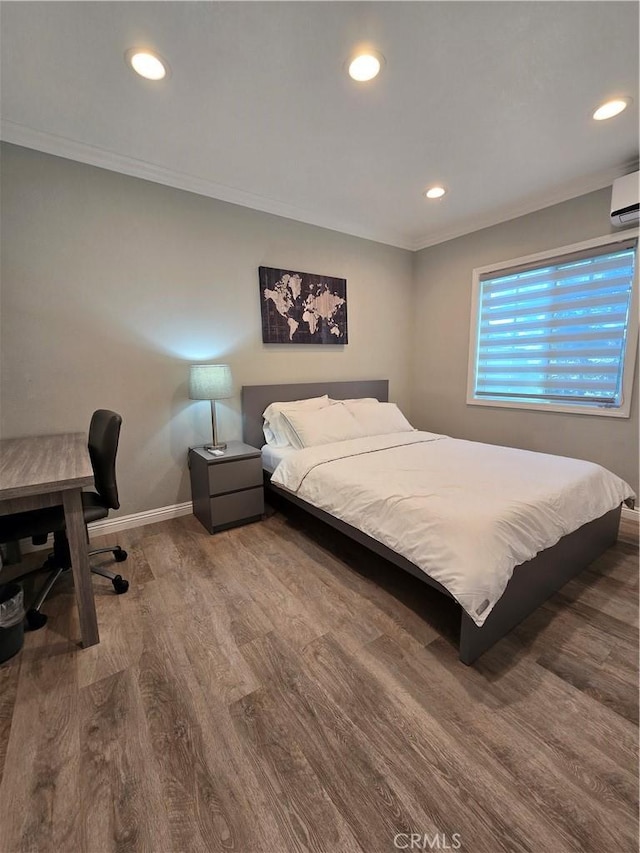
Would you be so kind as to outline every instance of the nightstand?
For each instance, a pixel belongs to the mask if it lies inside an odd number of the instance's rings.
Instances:
[[[244,443],[235,441],[229,443],[222,456],[214,456],[202,447],[189,448],[189,463],[194,514],[210,534],[235,526],[258,520],[262,517],[264,510],[263,479],[262,462],[260,450]]]

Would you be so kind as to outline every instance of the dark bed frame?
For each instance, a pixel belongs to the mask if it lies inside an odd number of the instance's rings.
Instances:
[[[617,507],[599,518],[584,525],[532,559],[516,567],[506,589],[482,627],[478,627],[461,607],[459,659],[469,665],[611,546],[617,539],[621,507]],[[271,402],[296,400],[326,394],[335,399],[374,397],[381,401],[388,401],[388,380],[364,380],[359,381],[250,386],[242,388],[243,440],[254,447],[264,445],[262,413]],[[265,475],[265,487],[281,498],[299,507],[451,598],[451,594],[440,584],[408,560],[366,534],[271,483],[270,477]]]

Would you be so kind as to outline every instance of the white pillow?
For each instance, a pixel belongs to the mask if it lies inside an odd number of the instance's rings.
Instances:
[[[330,404],[335,404],[339,403],[356,405],[361,404],[377,404],[380,402],[375,398],[359,398],[340,400],[330,398]]]
[[[275,447],[284,447],[292,445],[289,425],[282,415],[287,410],[307,409],[314,410],[331,405],[327,394],[320,397],[284,402],[273,402],[265,410],[263,414],[264,421],[263,428],[266,443]]]
[[[288,411],[282,415],[289,422],[291,441],[294,447],[304,448],[362,437],[364,433],[351,412],[344,405],[331,405],[324,408],[313,411],[299,409]]]
[[[347,403],[346,408],[350,411],[360,427],[363,435],[368,436],[382,435],[400,432],[414,431],[414,429],[399,409],[395,403],[378,403],[371,404],[357,404]]]

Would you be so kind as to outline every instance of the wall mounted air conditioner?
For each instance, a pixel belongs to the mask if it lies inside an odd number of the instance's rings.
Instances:
[[[612,187],[611,212],[611,223],[618,227],[628,227],[640,221],[640,172],[635,172],[615,180]]]

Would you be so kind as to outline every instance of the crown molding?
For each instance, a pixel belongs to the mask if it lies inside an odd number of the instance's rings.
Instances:
[[[638,170],[638,158],[627,162],[565,183],[548,192],[532,195],[513,205],[508,205],[461,221],[452,227],[433,231],[412,243],[412,251],[418,251],[476,231],[518,218],[606,187],[611,185],[616,178]]]
[[[146,161],[115,153],[105,149],[39,130],[9,120],[3,119],[0,125],[0,139],[6,142],[171,187],[270,214],[367,240],[411,251],[411,242],[401,235],[383,233],[360,227],[314,211],[310,211],[278,200],[265,197],[160,166]]]
[[[348,235],[414,252],[517,218],[611,185],[615,179],[638,169],[637,159],[565,183],[549,192],[532,195],[514,205],[509,205],[459,221],[455,226],[430,231],[427,235],[412,240],[399,234],[383,233],[340,221],[332,217],[205,179],[64,137],[38,130],[3,118],[0,127],[0,140],[46,153],[237,205]]]

